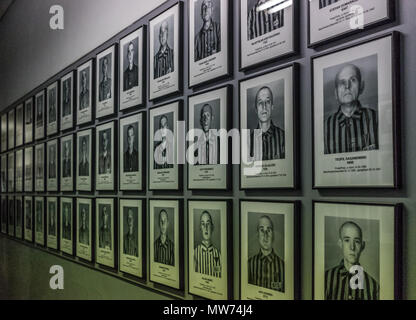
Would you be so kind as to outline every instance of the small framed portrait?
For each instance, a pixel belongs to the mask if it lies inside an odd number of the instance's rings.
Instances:
[[[114,145],[116,140],[115,133],[115,121],[110,122],[96,127],[97,132],[96,137],[97,154],[96,161],[96,190],[114,190],[116,176],[114,171],[115,167],[115,162],[116,158],[114,155],[114,150],[117,150]]]
[[[183,249],[183,217],[182,210],[183,204],[181,200],[167,200],[151,199],[149,202],[149,229],[150,241],[149,245],[150,253],[150,281],[154,282],[180,290],[184,288],[183,272],[184,274],[183,257],[184,254]]]
[[[247,79],[240,82],[240,120],[241,144],[240,189],[295,189],[297,185],[296,169],[297,163],[297,140],[296,123],[297,103],[296,96],[298,65],[292,64],[290,66]]]
[[[300,245],[299,238],[299,203],[295,202],[255,201],[241,200],[240,206],[240,300],[291,300],[298,299],[300,294],[299,270]]]
[[[188,97],[188,136],[189,146],[187,151],[188,167],[188,189],[220,189],[225,190],[229,188],[231,183],[231,172],[229,164],[230,157],[228,142],[228,131],[232,119],[228,117],[229,106],[232,106],[232,88],[228,86]]]
[[[33,177],[34,163],[33,151],[33,147],[26,147],[24,150],[24,191],[27,192],[33,192],[33,181],[34,181]]]
[[[358,44],[317,56],[312,58],[312,69],[313,89],[312,93],[313,111],[313,157],[314,163],[313,188],[398,188],[401,184],[400,161],[400,139],[398,131],[400,120],[397,116],[399,105],[398,75],[399,71],[399,33],[393,32]]]
[[[58,231],[58,225],[59,227],[58,218],[58,198],[56,197],[47,197],[47,233],[47,247],[53,249],[58,250],[58,238],[59,240]]]
[[[176,93],[179,93],[182,89],[183,70],[182,66],[183,60],[182,53],[183,49],[182,45],[183,41],[183,19],[182,17],[183,3],[179,2],[174,5],[156,17],[150,20],[149,30],[150,34],[149,63],[150,68],[149,91],[149,98],[152,100]]]
[[[41,192],[45,191],[45,145],[46,144],[43,143],[35,145],[35,191],[37,192]]]
[[[33,103],[33,98],[31,97],[25,101],[24,108],[24,137],[24,141],[27,145],[27,143],[31,143],[33,140],[33,127],[34,129],[33,122],[33,114],[34,110]]]
[[[74,111],[73,106],[74,88],[74,84],[73,71],[61,78],[60,85],[61,83],[61,120],[60,127],[62,131],[72,128],[74,123]]]
[[[96,201],[96,262],[100,264],[113,268],[115,267],[115,253],[116,251],[115,246],[117,245],[115,242],[115,226],[114,228],[115,220],[115,214],[114,199],[106,198],[97,198]]]
[[[46,99],[47,103],[47,110],[46,117],[47,123],[46,130],[47,136],[49,136],[57,133],[58,131],[58,110],[59,112],[58,105],[58,82],[56,82],[51,85],[47,87],[47,95]]]
[[[120,271],[140,278],[144,278],[146,271],[146,252],[145,239],[143,229],[145,225],[145,218],[146,214],[145,207],[145,201],[141,199],[120,199],[119,216],[119,226],[120,230],[119,243],[119,247]]]
[[[232,69],[232,56],[228,44],[233,44],[232,34],[229,29],[232,24],[232,1],[226,0],[198,0],[189,2],[189,36],[188,40],[189,46],[189,86],[191,87],[231,75]]]
[[[76,225],[77,234],[76,249],[76,253],[77,257],[87,261],[92,261],[92,216],[93,212],[92,203],[93,200],[89,198],[77,198],[76,201],[77,210]]]
[[[33,242],[33,232],[34,228],[33,219],[33,198],[29,196],[25,196],[24,199],[24,238],[26,241]]]
[[[243,70],[254,67],[293,55],[298,52],[298,38],[299,2],[290,0],[286,1],[243,0],[242,0],[240,2],[240,70]]]
[[[115,91],[115,54],[115,45],[114,45],[97,55],[96,62],[96,118],[100,118],[114,113]]]
[[[55,139],[47,142],[47,175],[46,173],[47,179],[47,191],[58,191],[58,141],[59,140]]]
[[[1,158],[1,167],[0,172],[1,178],[0,185],[1,189],[0,192],[2,193],[6,193],[7,191],[7,186],[8,182],[7,177],[7,173],[8,169],[7,164],[7,155],[2,155]]]
[[[7,150],[8,137],[7,120],[7,113],[6,113],[1,116],[1,152],[3,152]]]
[[[189,293],[212,300],[230,300],[233,298],[232,282],[233,259],[232,247],[232,218],[230,213],[231,209],[231,201],[188,200],[188,205],[188,267]]]
[[[402,224],[402,205],[344,203],[315,201],[313,205],[314,241],[314,287],[314,300],[386,300],[401,299],[402,294],[401,281],[401,259],[402,245],[400,240]]]
[[[45,90],[41,90],[35,97],[35,121],[36,119],[35,126],[35,138],[36,140],[43,139],[45,136],[45,125],[46,121],[45,110]]]
[[[71,134],[61,138],[61,144],[60,142],[61,150],[61,156],[60,175],[61,191],[73,191],[74,189],[74,142],[73,135]]]
[[[0,214],[1,220],[1,231],[3,234],[7,234],[7,224],[8,216],[7,218],[8,207],[7,196],[3,195],[1,197],[1,216]]]
[[[45,207],[44,201],[45,203],[44,197],[36,197],[34,198],[35,208],[35,219],[34,223],[35,231],[35,243],[39,245],[44,246],[45,244],[45,210],[44,205]]]
[[[177,101],[166,105],[152,108],[149,110],[149,125],[150,139],[148,167],[149,167],[149,190],[179,190],[182,186],[182,176],[179,171],[182,170],[182,166],[179,166],[177,160],[178,156],[177,151],[178,120],[182,120],[182,101]]]
[[[92,103],[93,99],[92,92],[92,78],[93,74],[92,67],[92,60],[90,60],[77,68],[77,90],[77,125],[79,125],[93,121],[92,120]]]
[[[10,152],[7,156],[8,174],[7,173],[8,185],[8,189],[7,189],[9,193],[15,191],[15,154],[12,152]]]
[[[24,131],[24,125],[23,104],[21,104],[16,107],[16,125],[15,123],[16,131],[16,139],[15,143],[16,147],[22,146],[23,145]]]
[[[10,150],[14,148],[15,146],[15,109],[13,109],[8,112],[8,150]]]
[[[16,184],[15,188],[16,192],[23,192],[23,164],[24,166],[23,159],[23,155],[24,151],[25,150],[21,149],[15,152],[15,158],[16,164],[15,162],[16,169],[16,173],[15,171],[16,177]]]
[[[15,235],[15,197],[9,195],[8,198],[8,235],[14,237]]]
[[[145,47],[146,41],[145,37],[146,33],[146,28],[144,25],[120,40],[119,51],[120,49],[119,61],[120,65],[119,68],[120,72],[119,76],[120,82],[119,81],[120,95],[120,110],[124,110],[136,106],[143,105],[145,101],[144,98],[145,90],[146,86],[144,82],[145,67],[143,63],[146,55]]]
[[[74,221],[74,216],[73,214],[75,211],[73,207],[74,202],[72,198],[61,197],[60,200],[60,250],[65,253],[72,256],[74,253],[74,231],[73,227]]]
[[[348,36],[386,23],[391,22],[395,19],[395,0],[358,0],[353,2],[346,0],[310,0],[308,3],[308,47],[315,47],[335,40],[344,39]]]
[[[19,239],[23,239],[23,197],[21,196],[16,196],[15,199],[15,237]]]
[[[79,191],[91,191],[92,187],[91,185],[92,179],[92,169],[91,165],[92,161],[92,129],[88,129],[83,131],[77,132],[77,159],[76,164],[77,168],[76,185],[76,189]]]

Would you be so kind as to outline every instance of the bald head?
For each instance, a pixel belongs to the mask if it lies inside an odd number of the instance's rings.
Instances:
[[[364,83],[360,69],[356,66],[352,64],[347,64],[339,70],[335,78],[335,95],[340,105],[353,105],[358,103],[359,96],[363,93],[364,89]]]
[[[167,43],[169,28],[167,21],[166,20],[162,22],[159,31],[159,40],[162,47],[165,47]]]
[[[341,240],[342,238],[342,237],[345,232],[345,230],[350,229],[354,230],[361,240],[362,238],[362,230],[355,222],[351,221],[347,221],[342,224],[339,229],[339,236]]]

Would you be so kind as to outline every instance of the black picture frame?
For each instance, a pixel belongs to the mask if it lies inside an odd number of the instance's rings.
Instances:
[[[118,163],[119,157],[115,154],[119,149],[118,124],[119,121],[116,119],[112,119],[108,121],[101,123],[95,127],[95,152],[91,155],[95,154],[95,160],[96,170],[94,170],[95,180],[94,184],[91,180],[92,185],[94,186],[92,190],[97,191],[102,194],[106,192],[109,192],[118,190],[117,181],[118,183],[118,170],[117,169],[119,162]],[[105,188],[99,187],[98,179],[99,173],[99,146],[100,132],[99,128],[110,124],[113,126],[111,127],[112,137],[109,139],[112,143],[113,148],[111,158],[112,176],[112,188]],[[93,165],[92,170],[93,172]]]
[[[73,196],[61,196],[58,198],[59,206],[59,215],[60,219],[59,226],[59,235],[60,233],[59,240],[59,250],[62,254],[62,255],[67,257],[74,258],[76,254],[76,220],[76,212],[77,214],[76,205],[76,198]],[[67,253],[62,250],[62,233],[63,235],[62,227],[63,219],[61,215],[62,214],[63,206],[62,204],[64,200],[70,200],[67,202],[70,202],[72,208],[71,219],[72,233],[71,231],[72,247],[72,254]]]

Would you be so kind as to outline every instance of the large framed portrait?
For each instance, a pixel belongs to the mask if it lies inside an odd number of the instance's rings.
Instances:
[[[76,201],[77,210],[76,225],[76,231],[77,236],[76,245],[76,253],[77,257],[87,261],[92,261],[92,238],[92,219],[93,211],[92,202],[93,200],[89,198],[77,198]]]
[[[7,199],[8,199],[8,219],[7,217],[8,225],[8,235],[14,237],[15,235],[15,197],[9,195]]]
[[[395,0],[357,0],[352,2],[347,0],[310,0],[308,3],[308,46],[311,47],[322,45],[334,40],[343,39],[348,36],[380,25],[385,23],[392,22],[395,18]]]
[[[103,265],[113,268],[115,267],[115,254],[116,250],[115,231],[115,215],[114,198],[97,198],[96,201],[96,262]]]
[[[35,126],[35,138],[36,140],[43,139],[45,136],[45,125],[46,121],[45,110],[45,90],[41,90],[35,97],[35,115],[36,113],[35,121],[36,119]]]
[[[146,41],[146,26],[141,27],[120,40],[119,51],[120,49],[119,70],[120,104],[119,109],[122,110],[141,105],[145,103],[145,91],[146,85],[144,81],[145,68],[144,63],[146,55],[145,47]]]
[[[92,118],[92,103],[93,99],[92,92],[92,85],[93,69],[92,60],[90,60],[77,68],[77,90],[77,126],[86,123],[91,122]]]
[[[65,253],[72,256],[74,253],[74,227],[73,229],[74,221],[74,216],[73,214],[75,211],[72,204],[74,203],[73,198],[60,197],[60,220],[59,218],[60,223],[60,250]]]
[[[25,196],[24,199],[24,238],[26,241],[33,242],[33,233],[34,229],[33,218],[33,198],[29,196]]]
[[[188,136],[189,146],[187,151],[188,167],[188,189],[220,189],[225,190],[229,188],[231,184],[231,180],[230,157],[228,142],[228,131],[232,118],[228,117],[230,105],[232,107],[232,88],[228,86],[188,97]]]
[[[315,201],[313,205],[314,237],[314,299],[319,300],[386,300],[401,299],[402,293],[401,282],[402,254],[401,228],[402,230],[402,205],[325,202]]]
[[[148,165],[149,169],[149,190],[179,190],[182,186],[182,176],[179,171],[182,171],[182,166],[178,165],[177,143],[178,127],[178,121],[182,119],[182,101],[177,101],[166,105],[152,108],[149,110],[149,130],[150,134],[149,155]]]
[[[25,101],[24,108],[24,120],[25,118],[24,127],[24,141],[27,145],[27,143],[31,143],[33,140],[33,127],[34,129],[33,122],[33,109],[34,111],[33,104],[33,98],[31,97]]]
[[[21,196],[16,196],[15,199],[15,237],[19,239],[23,239],[23,197]]]
[[[93,151],[92,142],[92,129],[88,129],[83,131],[77,132],[77,160],[76,164],[77,168],[76,185],[76,189],[80,191],[91,191],[92,187],[92,169],[91,165],[92,161],[92,149]]]
[[[24,191],[27,192],[32,192],[33,190],[33,174],[34,166],[33,147],[28,147],[24,149]]]
[[[16,147],[23,145],[24,131],[24,125],[23,104],[21,104],[16,107],[16,121],[15,125],[16,129],[16,139],[15,143]]]
[[[3,234],[7,234],[7,222],[8,218],[7,215],[8,209],[7,196],[3,195],[1,197],[1,212],[0,216],[1,220],[1,231]]]
[[[299,1],[275,1],[253,0],[239,0],[240,10],[239,16],[240,18],[240,70],[251,68],[296,54],[298,50],[298,40]]]
[[[8,132],[7,127],[7,113],[6,113],[1,116],[1,152],[3,152],[7,150],[8,136],[7,137]]]
[[[7,186],[8,182],[7,177],[7,173],[8,169],[7,164],[7,155],[2,155],[1,158],[1,165],[0,172],[1,178],[0,185],[1,189],[0,192],[2,193],[6,193],[7,191]]]
[[[16,163],[15,164],[16,170],[15,175],[16,173],[16,179],[15,184],[16,182],[15,188],[16,192],[23,192],[23,164],[24,166],[23,159],[23,155],[24,151],[25,150],[21,149],[15,152],[15,159]]]
[[[8,171],[7,177],[8,181],[8,187],[7,189],[9,193],[15,191],[15,154],[12,152],[11,152],[7,155],[8,161],[7,159]]]
[[[299,230],[299,203],[294,202],[258,201],[240,200],[240,300],[292,300],[300,298],[299,263],[300,251]]]
[[[134,115],[120,119],[119,125],[120,143],[120,153],[119,151],[120,159],[119,171],[120,179],[120,190],[143,190],[144,186],[144,179],[145,177],[144,168],[146,141],[144,128],[145,124],[144,113],[139,113]]]
[[[46,144],[43,143],[35,145],[35,191],[37,192],[41,192],[45,191],[45,145]]]
[[[229,51],[229,44],[233,44],[232,33],[229,26],[232,26],[232,1],[226,0],[197,0],[189,2],[189,36],[188,40],[189,48],[189,86],[191,87],[230,75],[232,71],[232,45]]]
[[[61,138],[61,152],[60,177],[61,191],[73,191],[74,189],[74,142],[73,135],[71,134]]]
[[[233,267],[232,239],[232,226],[231,201],[188,200],[188,267],[189,293],[209,299],[216,300],[231,300],[233,297],[232,282]]]
[[[56,82],[47,87],[47,95],[46,99],[47,103],[47,108],[46,117],[47,123],[46,130],[47,136],[49,136],[57,133],[58,131],[58,114],[59,110],[58,105],[58,82]]]
[[[58,191],[58,141],[59,140],[55,139],[47,142],[47,177],[47,191]]]
[[[149,63],[150,68],[149,77],[149,98],[152,100],[176,93],[178,93],[182,90],[183,70],[182,66],[183,60],[182,54],[183,48],[183,19],[182,15],[183,7],[183,2],[179,2],[174,5],[156,17],[150,20],[149,30],[150,34]]]
[[[140,278],[144,278],[146,271],[146,258],[145,234],[143,231],[145,224],[146,209],[145,211],[145,200],[139,199],[120,199],[119,216],[119,256],[120,262],[119,267],[120,271]]]
[[[8,112],[8,150],[10,150],[14,148],[15,146],[15,109],[13,109]]]
[[[149,236],[150,241],[149,245],[150,253],[150,281],[165,285],[180,290],[184,288],[184,281],[183,276],[184,272],[183,259],[183,215],[182,210],[183,204],[181,200],[171,200],[151,199],[149,202]]]
[[[286,67],[241,81],[239,85],[240,89],[240,124],[241,142],[240,189],[295,189],[297,185],[297,126],[296,122],[297,116],[297,84],[298,64],[293,64]]]
[[[97,55],[96,60],[96,118],[100,118],[114,113],[115,95],[116,95],[115,88],[115,58],[115,45],[114,45]]]
[[[56,197],[47,197],[47,230],[46,228],[47,234],[47,247],[53,249],[58,250],[58,238],[59,240],[58,232],[59,228],[58,217],[58,198]]]
[[[398,77],[399,73],[399,33],[393,32],[361,43],[318,56],[312,58],[313,84],[313,154],[314,166],[313,184],[314,188],[398,188],[401,182],[400,163],[400,141],[398,131],[400,120],[397,116],[399,105]]]
[[[73,71],[61,78],[60,85],[61,83],[61,120],[60,127],[62,131],[72,128],[74,123],[74,111],[73,107],[74,87],[74,82]]]
[[[45,244],[45,210],[44,205],[45,207],[44,201],[45,203],[44,197],[36,197],[34,198],[35,208],[35,219],[34,223],[35,231],[35,243],[39,245],[44,246]]]
[[[116,140],[115,133],[115,121],[110,122],[96,127],[96,141],[97,151],[96,164],[96,190],[113,190],[114,188],[116,176],[114,171],[115,167],[115,162],[117,157],[114,156],[114,150],[118,150],[114,145]]]

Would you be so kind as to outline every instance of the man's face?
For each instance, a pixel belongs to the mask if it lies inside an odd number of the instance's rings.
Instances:
[[[362,251],[364,248],[364,243],[362,240],[361,232],[355,225],[347,224],[342,228],[341,233],[341,237],[340,241],[343,253],[344,258],[349,264],[355,265],[359,263],[359,259]]]
[[[106,228],[108,224],[108,215],[107,208],[105,207],[103,207],[103,223]]]
[[[160,214],[159,221],[160,232],[162,235],[166,235],[169,222],[168,221],[168,217],[166,212],[164,211],[163,210]]]
[[[160,128],[162,137],[165,138],[167,135],[167,130],[169,129],[168,122],[166,117],[162,117],[164,118],[161,118],[160,123]]]
[[[129,44],[128,49],[127,55],[129,63],[130,64],[132,65],[133,63],[134,52],[134,48],[133,44]]]
[[[208,214],[204,213],[201,218],[200,224],[202,235],[203,240],[209,241],[210,239],[211,241],[212,230],[213,232],[213,227],[212,223],[211,218]]]
[[[211,19],[213,11],[213,5],[211,0],[204,0],[201,6],[201,16],[204,21],[204,22],[208,22]]]
[[[352,66],[345,66],[340,72],[337,76],[335,93],[337,99],[340,104],[349,104],[357,101],[364,88],[363,83],[361,82],[356,69]]]
[[[168,27],[166,22],[163,22],[159,32],[159,39],[161,46],[165,46],[167,44],[168,34]]]
[[[262,89],[258,94],[257,96],[256,107],[256,111],[258,118],[260,122],[267,122],[271,117],[273,106],[272,98],[270,90],[266,89]]]
[[[258,227],[258,231],[259,243],[261,248],[266,251],[271,250],[272,245],[273,241],[273,229],[269,219],[265,218],[261,218],[259,221]]]
[[[86,142],[87,141],[83,140],[82,145],[82,151],[85,157],[87,149]]]
[[[86,226],[86,213],[84,208],[81,213],[81,215],[82,227],[85,228]]]
[[[202,111],[200,120],[202,128],[203,128],[204,132],[208,132],[208,131],[211,127],[211,123],[213,119],[212,113],[210,108],[207,106],[205,106]]]
[[[102,67],[103,76],[106,77],[107,77],[108,71],[108,61],[105,57],[103,60]]]
[[[127,138],[129,147],[132,148],[134,143],[134,131],[132,128],[128,130],[128,134]]]
[[[107,150],[108,143],[107,134],[105,131],[103,134],[103,144],[104,150]]]

